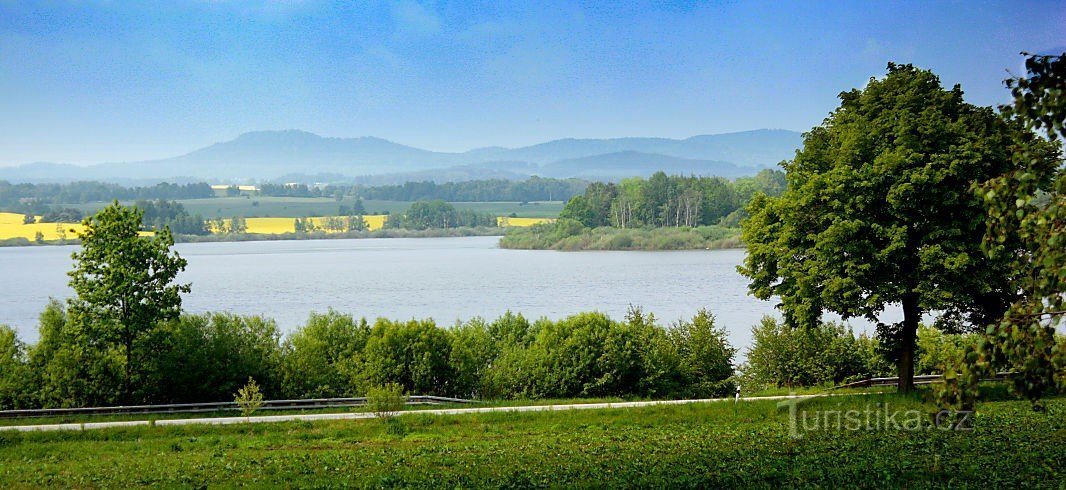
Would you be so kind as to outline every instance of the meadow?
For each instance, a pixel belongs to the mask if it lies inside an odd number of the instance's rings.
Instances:
[[[928,419],[915,431],[886,425],[862,430],[816,429],[789,436],[789,412],[771,401],[716,403],[562,412],[491,413],[443,416],[411,413],[387,422],[380,419],[206,426],[118,428],[80,432],[24,433],[0,432],[0,479],[8,488],[165,486],[194,487],[249,485],[269,487],[659,487],[666,485],[675,488],[807,486],[937,488],[1062,487],[1066,454],[1066,400],[1052,399],[1044,412],[1034,412],[1026,401],[997,401],[980,404],[971,431],[939,430]],[[917,395],[906,397],[895,394],[824,398],[803,403],[800,409],[812,413],[848,410],[916,410],[929,415],[934,409]]]

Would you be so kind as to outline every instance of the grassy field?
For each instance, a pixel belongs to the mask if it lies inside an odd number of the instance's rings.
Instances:
[[[283,217],[330,216],[338,214],[340,206],[351,206],[355,200],[347,199],[340,201],[330,198],[261,197],[238,196],[231,197],[179,200],[190,214],[198,214],[209,219],[238,216],[251,217]],[[459,202],[451,203],[458,209],[470,209],[476,212],[508,217],[513,212],[517,217],[530,218],[553,218],[557,216],[565,203],[558,201],[525,203],[515,202]],[[410,206],[411,202],[369,200],[362,202],[368,214],[401,213]],[[110,203],[89,203],[69,206],[87,213],[98,211]]]
[[[770,401],[741,404],[736,410],[728,403],[546,413],[501,413],[449,416],[408,414],[389,423],[378,420],[303,422],[222,426],[147,427],[59,433],[0,433],[0,479],[6,488],[166,486],[369,487],[670,487],[674,488],[811,486],[850,487],[1062,487],[1066,452],[1066,400],[1050,400],[1044,413],[1033,412],[1025,401],[990,402],[980,405],[971,431],[940,430],[926,422],[921,429],[811,430],[794,439],[789,433],[789,413]],[[932,408],[913,397],[871,395],[821,399],[800,405],[804,412],[819,413],[846,410],[916,410],[929,414]]]

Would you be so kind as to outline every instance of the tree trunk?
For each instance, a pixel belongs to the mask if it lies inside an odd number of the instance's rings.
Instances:
[[[897,369],[899,380],[898,389],[899,393],[908,393],[914,390],[914,360],[917,330],[921,315],[918,294],[910,293],[903,297],[902,304],[904,317],[900,334],[900,354]]]
[[[132,394],[132,374],[133,370],[132,359],[133,342],[132,337],[128,336],[127,337],[124,342],[126,363],[125,368],[123,384],[124,384],[123,391],[124,404],[133,405]]]

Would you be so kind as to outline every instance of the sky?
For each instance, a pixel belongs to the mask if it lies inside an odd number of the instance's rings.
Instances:
[[[300,129],[335,137],[375,136],[431,150],[462,151],[485,146],[521,146],[559,138],[654,136],[675,138],[762,128],[804,131],[821,122],[838,104],[837,95],[884,74],[889,60],[934,70],[946,85],[960,84],[972,103],[992,106],[1008,99],[1001,80],[1022,73],[1021,51],[1058,54],[1066,50],[1066,2],[698,2],[477,2],[366,2],[204,0],[31,2],[0,0],[0,167],[42,160],[81,164],[171,157],[255,130]]]

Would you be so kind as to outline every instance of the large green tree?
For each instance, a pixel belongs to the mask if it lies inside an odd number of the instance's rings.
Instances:
[[[138,365],[135,354],[138,343],[162,321],[178,317],[181,309],[181,293],[190,291],[188,284],[175,284],[176,275],[185,268],[187,262],[172,250],[173,238],[169,229],[165,227],[149,235],[141,235],[143,211],[137,208],[121,206],[116,202],[83,221],[84,231],[79,234],[82,248],[72,254],[76,266],[69,274],[71,287],[77,295],[68,300],[70,318],[92,338],[104,345],[118,346],[124,354],[123,396],[126,402],[132,402],[133,380]]]
[[[981,250],[985,216],[983,201],[972,190],[973,185],[1003,174],[1011,168],[1011,154],[1023,130],[1000,119],[991,109],[967,104],[958,85],[946,91],[932,72],[890,62],[886,77],[870,80],[865,88],[840,93],[841,106],[804,136],[804,145],[793,161],[785,163],[787,190],[777,199],[757,195],[749,207],[751,218],[745,221],[743,235],[749,253],[740,271],[751,279],[750,291],[760,299],[779,297],[787,324],[813,328],[826,310],[846,317],[865,317],[874,322],[889,305],[902,305],[902,322],[878,325],[882,340],[896,359],[901,391],[912,390],[916,333],[923,315],[936,314],[941,328],[959,330],[986,324],[1002,315],[1016,294],[1010,287],[1008,261],[991,259]]]

